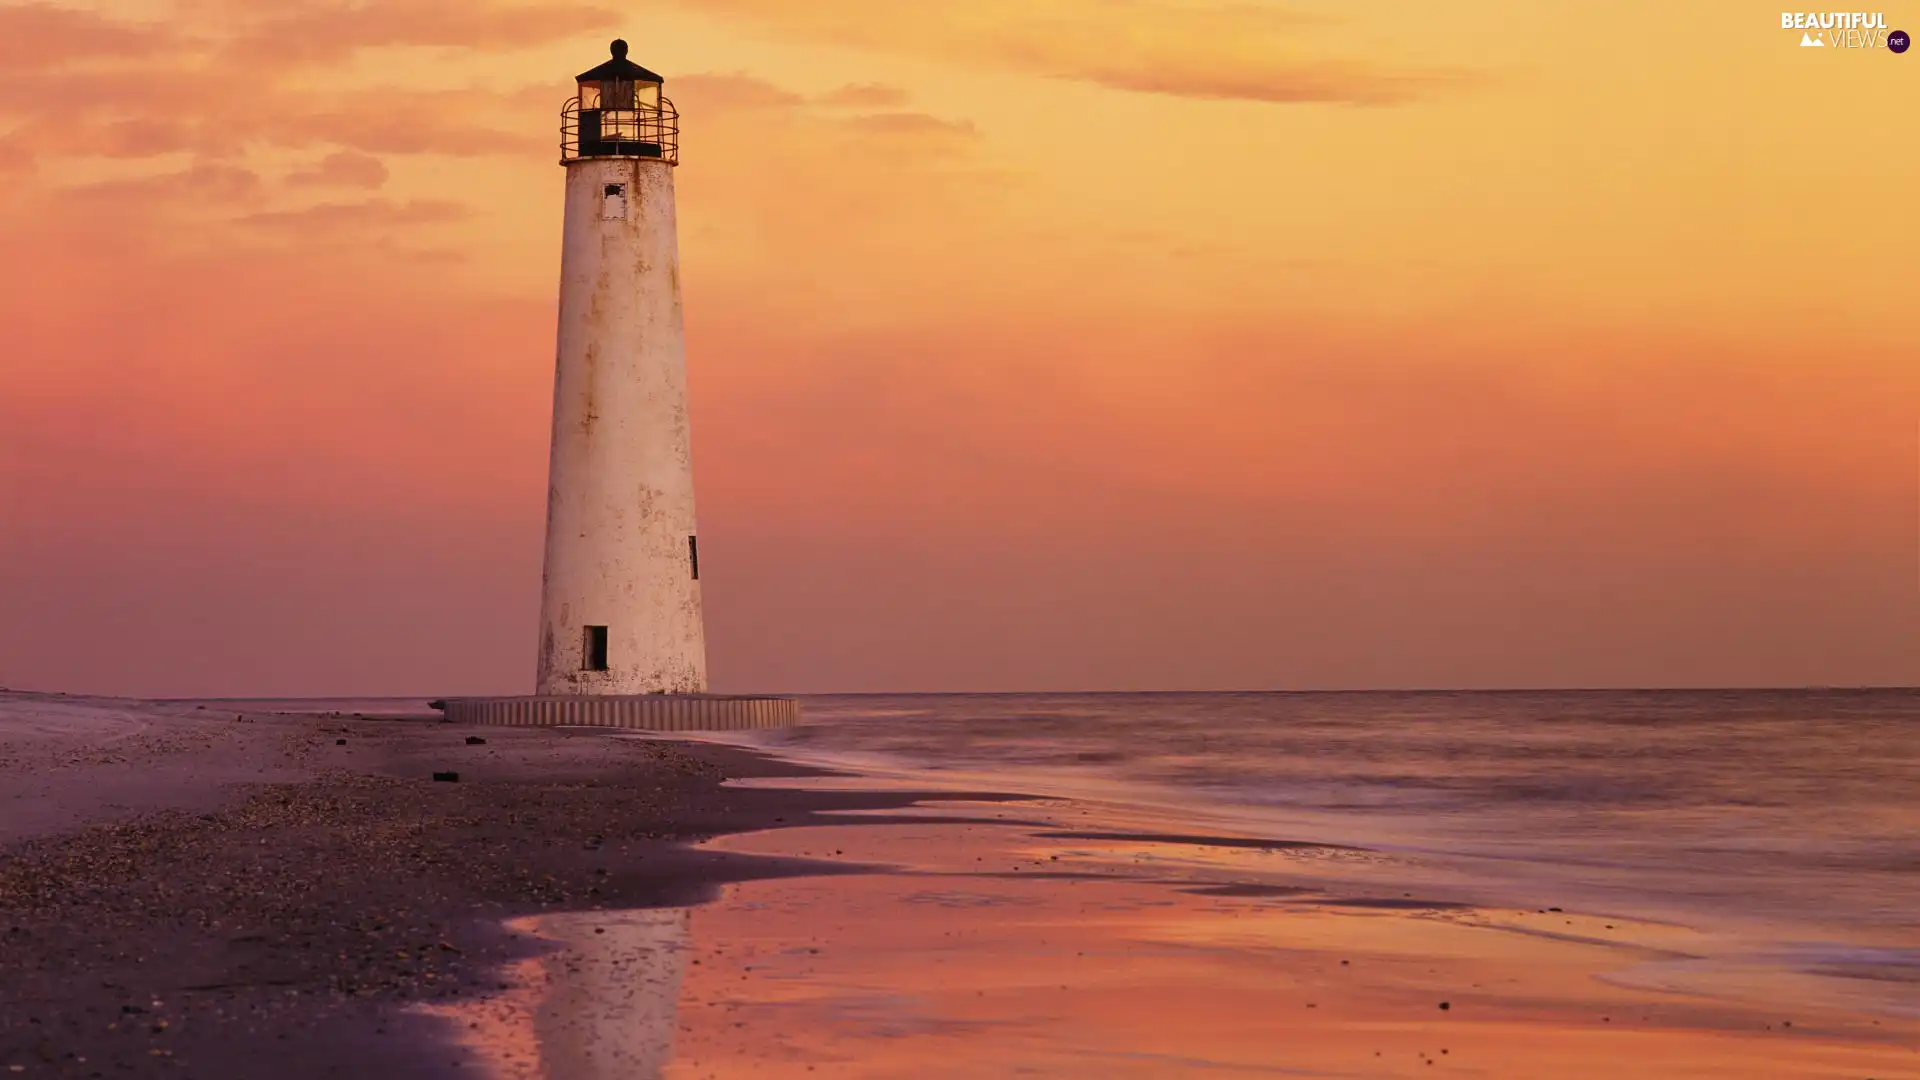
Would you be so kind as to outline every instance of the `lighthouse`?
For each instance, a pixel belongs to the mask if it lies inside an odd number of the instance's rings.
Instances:
[[[709,694],[696,523],[675,208],[679,118],[660,76],[629,60],[627,42],[614,40],[609,60],[576,77],[576,93],[560,111],[565,190],[546,526],[535,692],[532,696],[450,697],[430,703],[450,721],[482,724],[603,727],[674,731],[782,727],[800,722],[800,705],[794,697]]]
[[[561,157],[566,177],[547,517],[537,673],[539,695],[701,693],[708,689],[676,231],[674,172],[678,158],[678,117],[659,76],[629,59],[626,41],[614,40],[609,60],[576,77],[578,94],[563,107]]]

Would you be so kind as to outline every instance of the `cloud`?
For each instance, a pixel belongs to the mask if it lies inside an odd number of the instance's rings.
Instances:
[[[805,103],[802,96],[765,80],[742,73],[703,73],[675,77],[670,86],[672,96],[683,110],[689,106],[703,110],[724,110],[790,108]]]
[[[377,157],[352,151],[344,150],[330,154],[311,168],[291,174],[288,178],[288,183],[295,186],[324,186],[357,187],[373,189],[381,187],[389,176],[388,169]]]
[[[403,226],[455,222],[471,217],[472,211],[462,204],[443,200],[410,200],[402,202],[384,198],[348,203],[323,203],[295,210],[263,211],[240,218],[240,223],[283,232],[335,235],[343,231],[381,229]]]
[[[923,136],[974,138],[978,133],[972,122],[948,120],[918,112],[894,112],[856,116],[844,121],[845,126],[860,133],[878,135]]]
[[[480,90],[332,89],[255,84],[230,72],[183,67],[176,69],[128,70],[97,73],[77,81],[61,73],[0,75],[0,115],[21,118],[13,136],[34,150],[57,155],[138,158],[183,152],[220,157],[238,156],[250,147],[305,148],[331,145],[371,153],[436,153],[462,157],[530,152],[551,142],[546,131],[506,122],[526,108],[519,95]]]
[[[262,123],[255,131],[260,141],[289,146],[333,143],[372,153],[433,154],[466,157],[494,154],[527,154],[550,146],[557,138],[557,120],[538,128],[489,122],[512,98],[476,91],[438,92],[362,92],[309,103],[312,111],[291,118],[287,124]]]
[[[155,203],[190,202],[198,204],[228,204],[247,201],[261,190],[260,176],[248,169],[218,162],[200,161],[186,170],[77,185],[67,190],[79,202],[110,203],[131,209],[151,208]]]
[[[1145,69],[1125,66],[1105,67],[1089,66],[1074,72],[1074,76],[1115,89],[1205,99],[1232,99],[1271,102],[1306,102],[1388,105],[1403,104],[1431,96],[1443,90],[1468,85],[1471,77],[1459,72],[1392,72],[1351,64],[1305,64],[1285,69],[1215,69],[1205,64],[1189,64],[1184,70],[1173,66]]]
[[[1171,94],[1185,98],[1214,98],[1255,102],[1342,102],[1359,106],[1400,106],[1470,81],[1464,73],[1412,73],[1408,71],[1378,71],[1362,65],[1302,65],[1281,71],[1266,69],[1216,71],[1207,65],[1193,65],[1187,69],[1136,69],[1132,67],[1088,67],[1074,74],[1098,85],[1153,94]]]
[[[975,139],[979,132],[969,120],[951,120],[916,111],[894,111],[834,117],[821,111],[853,107],[878,107],[901,103],[909,96],[901,89],[873,84],[846,87],[811,98],[756,76],[738,73],[703,73],[677,77],[673,82],[674,95],[684,115],[699,115],[703,124],[730,114],[767,114],[763,119],[792,130],[819,131],[824,126],[871,140],[916,141],[923,143]]]
[[[604,24],[615,15],[606,8],[579,4],[488,4],[414,0],[347,6],[309,1],[277,5],[264,18],[256,5],[178,0],[170,24],[144,23],[41,5],[0,7],[0,126],[11,120],[13,144],[38,156],[140,159],[180,153],[232,159],[258,147],[298,148],[331,147],[368,153],[435,153],[464,156],[535,151],[549,140],[545,132],[518,127],[523,94],[468,86],[465,76],[437,90],[393,83],[417,77],[420,64],[346,66],[355,52],[394,46],[430,46],[483,51],[534,46]]]
[[[20,174],[32,171],[35,165],[34,154],[10,140],[0,139],[0,175]]]
[[[45,155],[126,159],[152,158],[181,152],[228,157],[238,147],[231,131],[214,138],[203,138],[203,125],[161,115],[115,118],[91,116],[82,108],[65,116],[43,115],[32,118],[15,130],[16,141]]]
[[[776,0],[682,0],[687,6],[756,21],[779,34],[880,51],[910,54],[946,62],[1086,82],[1121,90],[1194,98],[1397,105],[1473,84],[1478,76],[1466,70],[1343,59],[1335,19],[1244,3],[1206,7],[1155,0],[994,0],[952,5],[899,4],[893,0],[819,0],[805,5]]]
[[[390,0],[375,4],[308,3],[287,14],[283,4],[278,12],[263,18],[255,17],[224,47],[228,56],[252,63],[331,65],[367,49],[407,46],[449,47],[485,51],[513,51],[545,44],[617,24],[623,15],[617,8],[585,3],[493,4],[471,0]],[[234,3],[229,9],[233,18],[247,21],[257,9],[251,4]]]
[[[905,105],[910,99],[908,92],[901,88],[887,85],[870,83],[844,86],[814,99],[822,105],[864,108],[895,108]]]
[[[742,276],[776,295],[775,306],[797,305],[796,316],[811,320],[824,310],[820,289],[881,289],[886,302],[869,293],[855,303],[893,306],[895,290],[911,290],[910,304],[944,303],[942,290],[908,286],[911,276],[874,269],[922,248],[926,236],[956,231],[974,238],[999,230],[1007,170],[993,159],[986,141],[969,121],[907,110],[853,113],[756,78],[701,76],[679,96],[686,121],[682,160],[692,172],[679,198],[683,236],[699,235],[709,258],[725,258],[729,276]],[[805,259],[820,275],[797,288],[758,284],[762,276],[796,258]]]
[[[72,68],[89,61],[143,59],[172,51],[181,42],[177,34],[160,25],[116,22],[95,12],[74,10],[46,4],[0,6],[0,71],[12,73]]]

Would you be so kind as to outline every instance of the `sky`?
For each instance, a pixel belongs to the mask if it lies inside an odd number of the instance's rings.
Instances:
[[[725,691],[1135,690],[1920,684],[1920,226],[1916,225],[1920,51],[1803,46],[1776,11],[1748,2],[1201,2],[1197,0],[638,0],[617,5],[567,0],[138,0],[0,4],[0,686],[149,696],[527,693],[533,684],[563,179],[558,109],[616,35],[665,82],[683,117],[677,196],[711,677]],[[1885,16],[1920,31],[1920,5]]]

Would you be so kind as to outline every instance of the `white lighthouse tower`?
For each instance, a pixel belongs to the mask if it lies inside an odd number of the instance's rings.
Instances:
[[[547,520],[535,695],[529,697],[451,698],[433,703],[452,721],[524,725],[582,725],[677,730],[781,726],[798,721],[799,705],[793,698],[709,695],[695,515],[675,213],[674,172],[678,159],[678,116],[658,75],[627,59],[627,42],[615,40],[608,61],[576,77],[578,93],[562,110],[561,143],[566,180]]]
[[[579,94],[563,111],[562,159],[566,182],[548,509],[537,676],[538,694],[702,693],[708,686],[698,560],[674,198],[678,118],[658,75],[628,59],[626,42],[615,40],[610,60],[577,77]]]

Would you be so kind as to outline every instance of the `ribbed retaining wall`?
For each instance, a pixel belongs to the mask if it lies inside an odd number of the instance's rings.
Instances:
[[[449,721],[488,725],[519,726],[586,726],[665,731],[742,730],[783,727],[799,723],[799,702],[793,698],[678,694],[652,694],[623,696],[540,696],[493,698],[454,698],[435,703]]]

